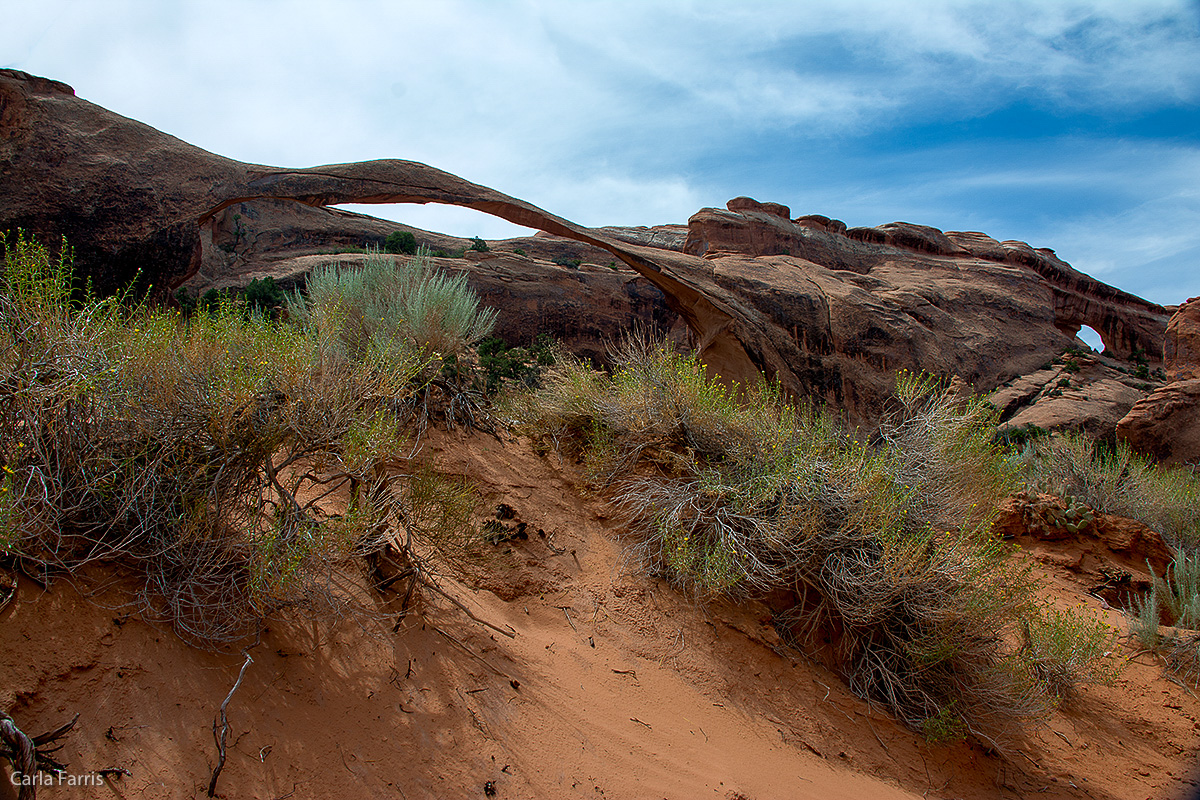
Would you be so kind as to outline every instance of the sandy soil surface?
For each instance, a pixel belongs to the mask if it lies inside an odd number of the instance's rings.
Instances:
[[[1200,703],[1191,691],[1165,678],[1153,658],[1124,643],[1115,655],[1129,663],[1112,686],[1087,687],[1006,760],[965,743],[936,748],[849,693],[837,674],[781,644],[764,605],[691,602],[660,581],[637,575],[625,558],[619,519],[582,488],[570,465],[536,455],[526,441],[435,434],[426,447],[439,469],[476,480],[484,510],[508,504],[528,537],[500,543],[487,573],[470,586],[447,581],[446,588],[477,616],[513,636],[482,626],[435,594],[398,624],[382,617],[318,624],[301,621],[273,624],[249,655],[253,660],[228,707],[229,749],[216,795],[231,798],[719,798],[725,800],[784,798],[1172,798],[1192,793],[1200,741]],[[212,653],[189,647],[168,630],[124,613],[134,582],[120,575],[96,572],[75,586],[61,580],[48,592],[22,577],[17,598],[0,613],[0,702],[29,733],[39,733],[81,714],[60,755],[75,773],[114,767],[130,773],[93,788],[43,788],[40,797],[170,798],[204,796],[217,755],[212,725],[245,660],[240,652]],[[1076,559],[1038,551],[1050,598],[1061,604],[1083,604],[1123,629],[1120,613],[1081,591]],[[4,780],[0,800],[16,795]]]

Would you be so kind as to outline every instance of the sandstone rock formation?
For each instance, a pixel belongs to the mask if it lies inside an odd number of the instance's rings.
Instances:
[[[1134,405],[1116,427],[1117,434],[1139,451],[1153,455],[1169,464],[1200,463],[1200,299],[1192,298],[1180,306],[1169,322],[1163,348],[1166,376],[1171,381]]]
[[[812,214],[791,221],[788,207],[738,197],[727,210],[704,209],[691,218],[681,244],[682,228],[589,230],[509,196],[415,162],[388,160],[292,169],[247,164],[222,158],[79,99],[65,85],[6,69],[0,74],[0,230],[23,227],[50,241],[64,234],[76,250],[78,264],[102,291],[124,285],[139,273],[164,296],[190,278],[254,274],[268,263],[305,255],[297,249],[325,245],[360,224],[360,237],[379,237],[399,227],[323,208],[340,203],[448,203],[476,209],[550,235],[521,240],[536,248],[576,248],[600,265],[606,256],[619,269],[553,272],[556,293],[580,290],[579,303],[590,308],[599,294],[634,290],[638,297],[613,313],[685,322],[710,368],[728,380],[776,379],[791,393],[816,397],[845,410],[851,421],[877,420],[897,369],[903,367],[959,376],[981,391],[1038,368],[1069,346],[1082,323],[1098,329],[1112,354],[1161,353],[1165,310],[1078,273],[1048,251],[972,233],[948,233],[905,223],[847,230],[840,221]],[[478,281],[515,287],[527,263],[505,258],[478,259],[467,266]],[[237,231],[251,213],[273,218],[251,239]],[[507,295],[502,302],[536,312],[546,301]],[[497,248],[520,260],[512,243]],[[652,308],[660,298],[670,313]]]
[[[1083,432],[1094,438],[1111,439],[1119,421],[1159,383],[1153,379],[1143,380],[1132,374],[1132,370],[1113,360],[1096,355],[1076,353],[1058,359],[1043,368],[1017,378],[994,391],[989,399],[1001,414],[1000,431],[1012,431],[1031,426],[1047,430],[1069,430]]]
[[[1109,353],[1125,360],[1139,350],[1156,362],[1167,313],[1162,307],[1111,287],[1071,268],[1047,249],[1034,249],[1022,242],[999,242],[979,232],[944,232],[930,227],[899,222],[874,227],[845,229],[844,223],[815,215],[788,221],[786,206],[767,207],[743,197],[729,202],[729,210],[703,209],[691,218],[684,252],[709,259],[734,254],[757,256],[789,255],[835,269],[873,275],[880,266],[903,266],[918,274],[928,266],[945,265],[963,271],[979,269],[982,262],[1023,267],[1044,279],[1040,285],[1051,294],[1054,326],[1072,339],[1085,324],[1099,332]]]
[[[1200,460],[1200,379],[1174,382],[1160,388],[1133,406],[1125,417],[1116,426],[1116,433],[1140,452],[1150,454],[1169,464],[1196,463]]]
[[[1165,335],[1163,349],[1164,368],[1168,379],[1174,381],[1200,378],[1200,298],[1190,298],[1173,314],[1168,323]]]

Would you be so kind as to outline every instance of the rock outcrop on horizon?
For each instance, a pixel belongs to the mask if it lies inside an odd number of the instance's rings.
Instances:
[[[403,226],[325,207],[345,203],[446,203],[475,209],[547,234],[495,246],[496,254],[450,265],[468,269],[486,299],[507,311],[523,308],[518,327],[546,325],[551,333],[579,308],[599,321],[575,338],[610,335],[637,320],[668,327],[682,319],[711,370],[729,380],[777,379],[786,391],[831,403],[856,423],[877,421],[899,368],[959,376],[981,392],[1038,369],[1068,348],[1084,323],[1100,332],[1111,355],[1123,358],[1142,351],[1157,363],[1167,322],[1167,310],[1083,275],[1047,251],[970,232],[956,233],[901,222],[861,229],[816,214],[790,219],[790,208],[738,197],[725,210],[702,209],[683,227],[588,229],[509,196],[416,162],[386,160],[295,169],[248,164],[221,157],[75,97],[69,86],[11,70],[0,70],[0,177],[7,189],[0,201],[0,231],[21,227],[50,241],[64,235],[76,250],[77,264],[100,290],[114,290],[140,273],[164,297],[186,281],[228,284],[262,274],[299,277],[332,245],[376,240]],[[584,268],[553,263],[555,250],[577,252]],[[270,218],[250,235],[237,230],[253,213]],[[606,312],[597,314],[598,298],[622,295]]]
[[[988,269],[979,262],[1024,268],[1043,278],[1042,286],[1050,291],[1053,304],[1053,326],[1073,339],[1084,324],[1099,332],[1109,353],[1125,360],[1140,351],[1157,360],[1167,312],[1161,307],[1089,277],[1057,258],[1051,249],[1034,249],[1022,241],[998,241],[980,232],[943,232],[933,227],[897,222],[874,227],[847,228],[843,222],[815,215],[790,220],[788,207],[742,197],[728,201],[727,210],[704,209],[691,217],[684,252],[712,260],[729,255],[790,256],[837,270],[876,275],[882,269],[894,273],[898,268],[912,273],[915,282],[928,267],[954,266],[982,274]]]

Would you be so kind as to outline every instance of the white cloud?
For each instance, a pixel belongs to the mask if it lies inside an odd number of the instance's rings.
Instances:
[[[1176,232],[1195,222],[1194,204],[1170,190],[1172,174],[1114,168],[1111,143],[1075,139],[1081,153],[1065,165],[1040,157],[1001,159],[971,145],[928,152],[925,164],[900,164],[886,152],[850,161],[838,143],[903,124],[958,123],[1022,102],[1045,108],[1119,116],[1168,104],[1193,109],[1200,100],[1200,34],[1195,5],[1184,0],[1123,0],[995,2],[964,0],[715,3],[702,0],[555,2],[548,0],[251,0],[220,6],[199,2],[45,0],[8,7],[0,34],[0,63],[66,81],[88,99],[233,159],[291,166],[391,157],[422,161],[545,207],[587,225],[682,222],[698,207],[760,190],[806,211],[838,214],[854,225],[902,219],[945,227],[977,227],[1001,238],[1027,238],[1094,262],[1093,269],[1113,275],[1121,258],[1175,258],[1189,246]],[[458,221],[432,206],[429,226],[465,235],[501,235],[493,223]],[[1088,231],[1098,243],[1116,223],[1157,232],[1135,248],[1132,240],[1087,250]],[[1079,207],[1029,207],[1020,190],[1043,204],[1060,188]],[[822,185],[798,185],[810,172],[820,172]],[[758,167],[788,159],[789,170]],[[1168,181],[1155,187],[1148,173]]]

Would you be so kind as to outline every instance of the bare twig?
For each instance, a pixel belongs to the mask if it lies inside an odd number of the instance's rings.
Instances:
[[[465,652],[500,676],[513,680],[512,676],[499,669],[475,653],[462,642],[436,626],[430,625],[432,629],[456,645]]]
[[[219,708],[220,728],[219,734],[217,720],[213,724],[213,732],[218,752],[218,762],[213,770],[207,792],[208,797],[214,797],[217,782],[226,760],[226,743],[229,726],[227,711],[228,706],[234,694],[240,686],[247,669],[253,660],[248,651],[261,642],[261,631],[254,644],[242,650],[245,659],[235,682]]]
[[[568,622],[571,626],[574,631],[578,632],[576,627],[569,615],[568,608],[569,607],[563,606],[558,607],[563,611],[566,618]]]
[[[434,582],[426,573],[422,572],[421,577],[423,585],[427,586],[448,600],[474,621],[509,638],[515,638],[517,634],[513,630],[502,628],[484,620],[477,616],[472,612],[461,602],[448,593]]]

